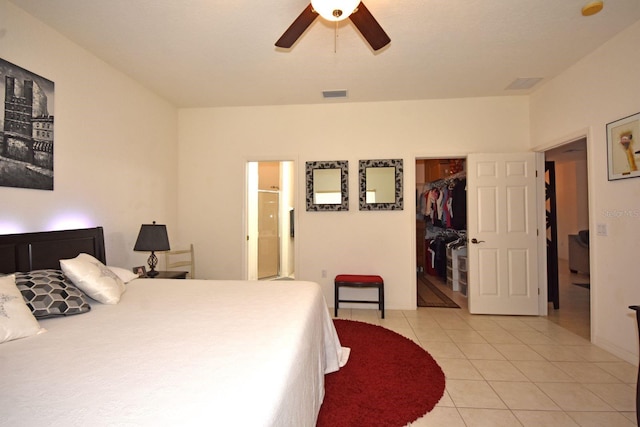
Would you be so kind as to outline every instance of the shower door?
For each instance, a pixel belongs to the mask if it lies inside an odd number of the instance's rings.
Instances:
[[[279,276],[279,258],[280,249],[279,234],[279,191],[268,191],[258,190],[258,278],[261,279]]]

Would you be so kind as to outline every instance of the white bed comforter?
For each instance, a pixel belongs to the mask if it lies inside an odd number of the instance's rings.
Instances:
[[[103,305],[94,302],[89,313],[74,316],[40,320],[47,333],[0,344],[0,424],[8,426],[49,426],[53,425],[102,426],[165,426],[190,425],[223,426],[313,426],[324,396],[324,374],[338,370],[346,361],[348,350],[341,347],[319,285],[311,282],[291,281],[258,282],[186,280],[139,279],[131,282],[118,305]]]

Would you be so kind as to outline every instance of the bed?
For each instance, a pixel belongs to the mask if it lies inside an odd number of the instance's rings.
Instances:
[[[194,425],[313,426],[324,396],[324,374],[338,370],[346,361],[348,350],[341,347],[323,296],[318,284],[304,281],[275,281],[269,282],[205,280],[135,279],[125,285],[126,289],[117,304],[101,304],[89,299],[91,309],[83,314],[37,319],[46,332],[0,344],[0,425],[48,426],[58,424],[85,425]],[[87,253],[107,265],[102,227],[88,229],[0,236],[0,273],[60,268],[59,260]]]

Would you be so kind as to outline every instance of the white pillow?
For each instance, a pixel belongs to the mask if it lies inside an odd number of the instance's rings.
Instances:
[[[126,289],[123,281],[113,272],[98,260],[90,255],[83,253],[72,259],[60,260],[60,264],[64,273],[73,283],[77,287],[92,299],[105,304],[117,304],[122,294]]]
[[[37,334],[40,330],[39,324],[24,301],[21,293],[17,287],[15,281],[15,275],[9,275],[0,277],[0,343]]]
[[[107,267],[114,273],[126,284],[139,277],[137,274],[130,270],[118,267],[110,266]]]

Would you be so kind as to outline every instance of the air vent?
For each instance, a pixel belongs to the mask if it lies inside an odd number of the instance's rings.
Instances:
[[[346,98],[347,96],[347,90],[328,90],[322,92],[323,98],[327,99],[340,98]]]
[[[513,81],[510,85],[506,87],[506,90],[523,90],[530,89],[542,80],[544,78],[518,78]]]

